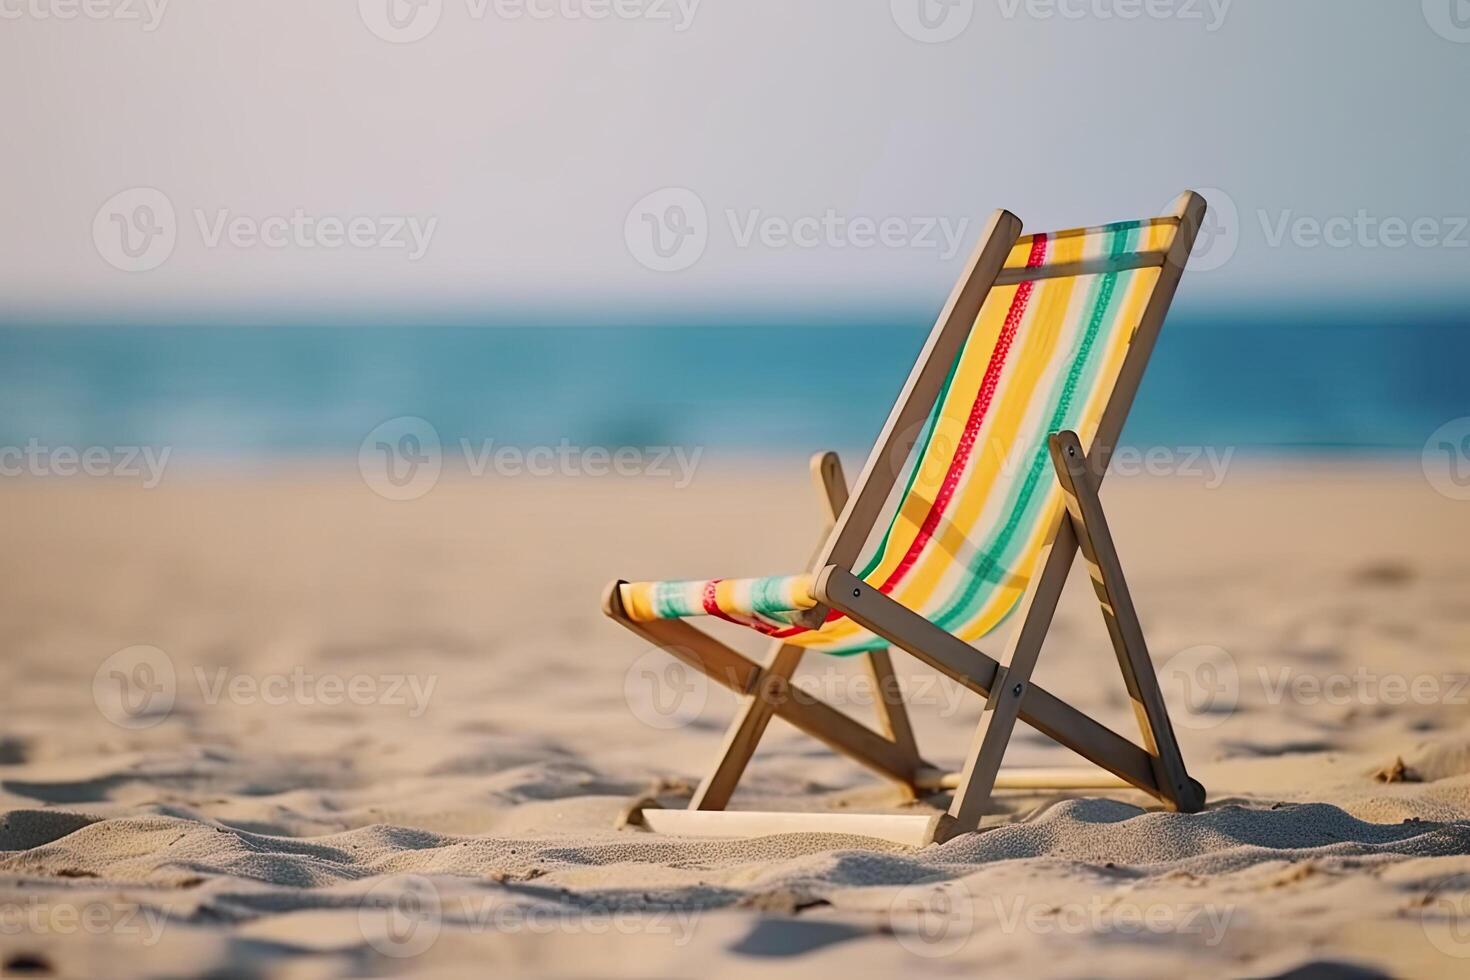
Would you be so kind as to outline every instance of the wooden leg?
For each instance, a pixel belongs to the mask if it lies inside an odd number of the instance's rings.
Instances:
[[[890,652],[885,649],[864,654],[865,665],[877,693],[876,707],[880,728],[889,739],[917,757],[918,751],[900,687],[893,670]],[[848,487],[839,456],[835,451],[815,454],[810,461],[811,475],[828,524],[828,535],[848,501]]]
[[[912,790],[920,773],[936,768],[822,701],[806,698],[783,697],[772,700],[774,715],[874,771]],[[632,632],[702,672],[712,680],[744,696],[755,689],[762,666],[682,620],[634,622],[623,611],[619,590],[620,582],[612,582],[603,595],[603,611]]]
[[[995,660],[835,565],[822,570],[813,588],[817,597],[888,641],[986,698],[999,683],[1000,666]],[[1166,801],[1157,784],[1151,756],[1147,752],[1034,683],[1029,685],[1019,711],[1020,720],[1142,791]]]
[[[1013,633],[999,663],[996,681],[991,689],[961,775],[960,784],[948,812],[953,834],[976,830],[989,807],[997,775],[1030,686],[1031,677],[1076,552],[1076,541],[1063,521],[1039,560],[1040,573],[1034,577],[1018,611],[1020,627]]]
[[[700,784],[688,806],[692,810],[723,810],[727,804],[775,710],[775,704],[789,695],[789,681],[804,652],[804,648],[778,643],[773,647],[765,665],[755,677],[755,689],[744,697],[736,717],[726,734],[715,768]]]
[[[1189,777],[1146,646],[1145,640],[1097,492],[1097,484],[1077,434],[1068,430],[1054,435],[1049,443],[1054,465],[1063,487],[1070,520],[1087,566],[1148,752],[1154,758],[1159,786],[1179,809],[1192,813],[1204,805],[1204,788]]]
[[[880,727],[890,740],[917,753],[917,745],[906,709],[901,687],[893,669],[891,654],[887,649],[873,650],[866,655],[866,665],[876,693],[876,705]]]

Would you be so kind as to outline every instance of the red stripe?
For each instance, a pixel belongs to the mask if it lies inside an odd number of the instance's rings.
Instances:
[[[705,582],[701,594],[701,605],[706,613],[729,622],[748,627],[762,633],[769,635],[774,635],[777,628],[772,627],[758,619],[731,615],[720,608],[717,601],[717,587],[724,580],[716,579]]]
[[[722,579],[714,579],[706,582],[703,587],[701,595],[701,603],[704,610],[707,614],[734,622],[719,606],[717,602],[717,588]]]
[[[993,400],[999,378],[1034,289],[1034,281],[1028,280],[1019,284],[970,413],[965,430],[940,489],[916,537],[898,566],[879,589],[886,594],[898,585],[915,563],[924,546],[930,541],[955,491],[981,426]],[[1037,234],[1033,239],[1025,268],[1037,268],[1044,264],[1049,240],[1045,234]],[[794,636],[810,630],[797,626],[768,634],[778,638]],[[828,623],[843,617],[840,612],[832,609],[826,619]],[[708,586],[705,607],[709,611],[713,603],[713,593]]]
[[[888,593],[903,580],[931,539],[952,499],[972,451],[980,429],[990,408],[999,379],[1034,288],[1034,281],[1020,282],[989,361],[964,430],[942,484],[915,538],[897,567],[880,587],[881,592]],[[1025,268],[1034,268],[1043,264],[1047,250],[1047,235],[1035,235]]]

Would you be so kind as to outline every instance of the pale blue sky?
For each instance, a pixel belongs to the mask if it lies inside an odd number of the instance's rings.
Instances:
[[[0,80],[8,93],[0,193],[0,310],[19,317],[145,318],[329,311],[343,316],[524,306],[938,303],[963,260],[943,240],[946,228],[968,247],[989,209],[1009,206],[1034,229],[1154,214],[1181,188],[1219,189],[1238,214],[1230,259],[1191,278],[1194,297],[1464,294],[1470,266],[1470,111],[1470,2],[1446,0],[958,0],[951,11],[931,0],[926,29],[911,0],[604,0],[428,0],[384,20],[387,0],[130,1],[105,19],[58,19],[66,0],[0,0]],[[657,272],[639,259],[637,202],[666,187],[691,190],[706,211],[704,251],[687,267]],[[107,236],[122,233],[102,206],[116,194],[138,186],[160,190],[176,212],[173,250],[152,270],[124,272],[108,256]],[[312,221],[373,217],[358,246],[326,247],[317,229],[268,248],[249,237],[299,210]],[[892,221],[890,243],[858,248],[850,223]],[[398,44],[373,32],[426,27],[427,37]],[[845,230],[801,238],[823,220]],[[234,244],[220,223],[245,218]]]

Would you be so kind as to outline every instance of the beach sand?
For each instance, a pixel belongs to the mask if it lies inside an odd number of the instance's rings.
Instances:
[[[0,940],[6,971],[71,975],[267,975],[291,977],[482,973],[625,977],[893,975],[903,971],[1014,976],[1269,975],[1339,965],[1368,975],[1466,976],[1470,958],[1470,504],[1437,495],[1415,466],[1233,465],[1218,488],[1191,476],[1111,478],[1103,494],[1191,771],[1210,791],[1206,813],[1165,814],[1136,792],[1005,796],[1000,827],[918,851],[845,836],[785,836],[735,841],[664,838],[612,826],[625,801],[653,789],[674,805],[708,767],[735,702],[723,689],[707,689],[600,614],[597,597],[607,579],[776,573],[802,569],[816,540],[818,512],[802,460],[702,466],[688,488],[667,479],[475,479],[450,473],[418,501],[380,499],[347,464],[265,472],[173,472],[152,491],[125,480],[8,481],[0,488],[5,639],[0,749]],[[897,793],[778,721],[771,726],[734,806],[893,808]],[[1131,712],[1087,582],[1076,571],[1039,668],[1038,681],[1131,737]],[[925,756],[957,768],[979,712],[979,702],[897,653]],[[867,719],[872,699],[854,663],[810,656],[802,682]],[[1028,765],[1079,763],[1023,725],[1007,758]]]

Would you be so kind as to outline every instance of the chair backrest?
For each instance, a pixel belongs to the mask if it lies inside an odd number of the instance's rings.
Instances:
[[[837,526],[819,564],[853,554],[851,568],[865,581],[959,637],[970,641],[990,631],[1016,606],[1037,567],[1039,557],[1059,525],[1065,508],[1048,453],[1047,438],[1058,430],[1074,429],[1100,466],[1106,465],[1203,215],[1203,199],[1186,193],[1167,217],[1015,238],[999,271],[970,268],[989,280],[977,308],[959,312],[969,323],[935,391],[913,393],[922,365],[917,365],[904,397],[932,397],[932,407],[904,432],[885,431],[854,492],[884,490],[884,505],[865,528]],[[793,642],[834,653],[871,649],[883,642],[845,618],[791,638]],[[851,502],[843,520],[854,517]]]

